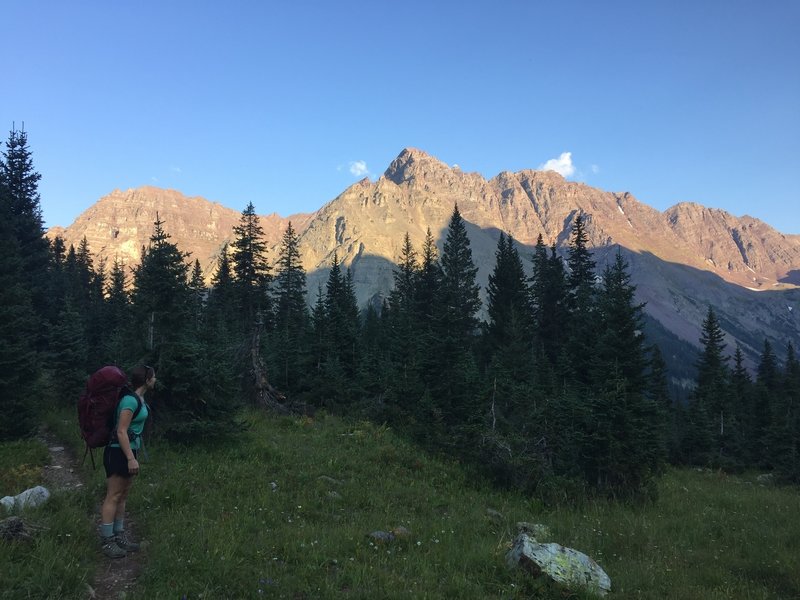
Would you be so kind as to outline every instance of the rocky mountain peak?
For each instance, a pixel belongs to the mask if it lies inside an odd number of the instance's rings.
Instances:
[[[445,163],[421,150],[414,148],[405,148],[401,152],[392,162],[384,173],[384,177],[398,185],[411,181],[416,178],[429,176],[437,172],[452,171],[453,169]]]

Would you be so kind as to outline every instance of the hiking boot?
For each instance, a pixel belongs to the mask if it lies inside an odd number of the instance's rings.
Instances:
[[[126,531],[122,531],[115,534],[114,538],[116,545],[124,551],[129,552],[134,552],[140,550],[140,544],[132,540],[128,535]]]
[[[122,547],[120,547],[114,537],[109,537],[107,538],[101,538],[102,544],[102,551],[105,556],[113,559],[126,557],[127,553]]]

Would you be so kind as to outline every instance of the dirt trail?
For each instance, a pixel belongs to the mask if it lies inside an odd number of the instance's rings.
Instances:
[[[99,559],[91,587],[87,586],[87,597],[96,600],[117,600],[127,594],[135,585],[136,579],[141,571],[142,559],[139,553],[130,553],[127,557],[120,559],[109,559],[100,553],[100,546],[98,540],[97,549]],[[51,491],[62,490],[75,490],[85,485],[78,459],[69,447],[63,445],[51,432],[45,430],[40,433],[39,438],[47,446],[50,453],[50,463],[44,468],[43,477],[46,485]],[[126,529],[136,538],[135,523],[126,515]],[[99,504],[90,527],[96,532],[99,521]],[[100,461],[102,461],[102,452],[100,452]]]

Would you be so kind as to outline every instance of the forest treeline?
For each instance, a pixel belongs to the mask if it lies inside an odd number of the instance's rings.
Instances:
[[[188,443],[234,434],[244,425],[237,420],[240,406],[260,402],[317,409],[388,423],[432,451],[442,452],[478,468],[500,484],[557,498],[596,493],[620,497],[647,496],[668,462],[734,469],[771,469],[782,480],[800,483],[800,365],[791,344],[781,365],[767,341],[754,377],[746,370],[740,348],[731,357],[712,306],[704,322],[695,388],[686,404],[670,400],[667,371],[657,346],[648,344],[643,333],[643,305],[637,303],[626,260],[620,252],[600,271],[588,246],[583,215],[576,215],[565,256],[539,238],[531,256],[521,257],[513,238],[500,233],[483,313],[465,222],[455,206],[440,252],[429,230],[422,247],[415,248],[406,234],[394,273],[394,288],[382,304],[359,310],[350,273],[334,254],[325,286],[307,291],[297,232],[288,224],[276,257],[268,257],[261,226],[252,203],[243,211],[229,246],[223,248],[208,285],[200,264],[171,241],[167,224],[157,218],[137,266],[97,260],[85,239],[76,247],[45,238],[38,189],[39,180],[24,131],[13,129],[5,145],[0,164],[0,394],[3,405],[0,440],[30,435],[51,403],[73,407],[89,373],[105,364],[154,366],[160,382],[154,396],[155,434]]]

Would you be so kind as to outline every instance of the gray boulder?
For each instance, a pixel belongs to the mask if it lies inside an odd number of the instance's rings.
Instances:
[[[7,496],[0,498],[0,502],[6,509],[10,511],[15,509],[20,510],[24,508],[39,506],[48,500],[50,496],[50,492],[44,486],[36,486],[20,493],[15,496]]]
[[[611,580],[599,565],[590,557],[576,550],[553,543],[540,544],[524,532],[517,536],[511,549],[505,558],[510,567],[521,567],[536,577],[544,575],[570,589],[581,588],[605,597],[611,588]]]

